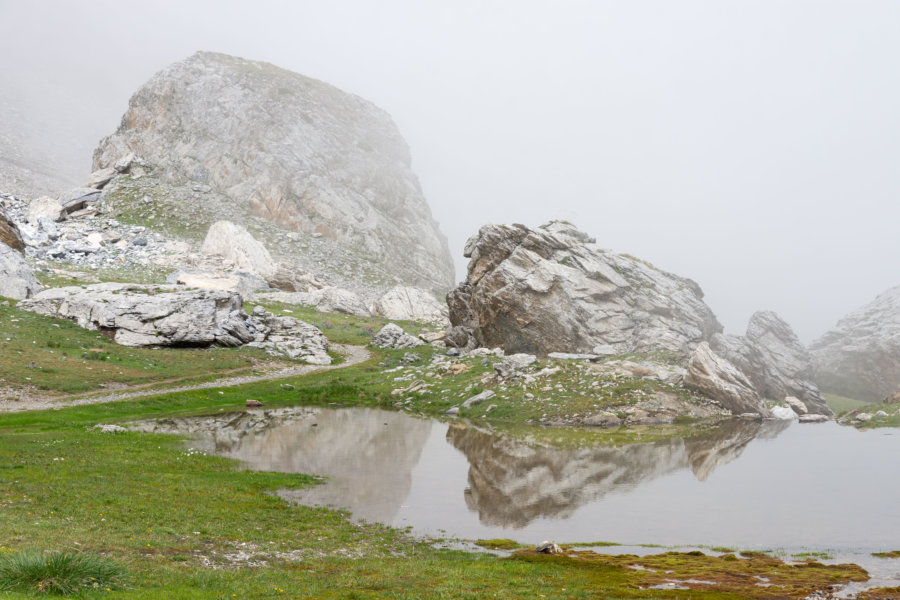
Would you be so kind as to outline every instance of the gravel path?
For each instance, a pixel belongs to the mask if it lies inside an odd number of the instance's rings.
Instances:
[[[363,346],[331,344],[331,348],[343,356],[345,361],[338,365],[321,366],[313,365],[301,365],[283,369],[262,375],[235,377],[197,384],[167,388],[147,390],[143,389],[130,391],[126,388],[107,395],[94,395],[85,397],[41,398],[24,398],[13,401],[0,401],[0,413],[20,412],[118,401],[177,392],[211,388],[232,387],[249,383],[285,378],[317,372],[339,369],[356,365],[368,359],[371,353]]]

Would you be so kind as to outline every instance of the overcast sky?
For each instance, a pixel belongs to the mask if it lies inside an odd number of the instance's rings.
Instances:
[[[156,71],[199,50],[218,51],[277,64],[363,96],[390,112],[411,147],[413,163],[435,216],[448,237],[460,280],[464,277],[463,242],[485,222],[537,225],[552,218],[568,218],[608,248],[633,254],[700,283],[711,306],[730,333],[742,333],[753,310],[773,309],[789,321],[805,342],[822,334],[842,316],[900,280],[900,2],[855,0],[565,1],[250,1],[0,0],[0,108],[22,107],[27,125],[63,169],[77,155],[76,177],[89,172],[91,148],[117,126],[130,95]]]

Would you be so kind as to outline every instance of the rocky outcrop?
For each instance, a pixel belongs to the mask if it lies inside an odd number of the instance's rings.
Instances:
[[[312,326],[289,317],[279,317],[260,309],[250,317],[243,312],[240,296],[233,292],[217,290],[193,290],[177,287],[113,283],[104,283],[87,286],[55,288],[38,293],[34,298],[20,302],[19,307],[40,314],[73,320],[81,327],[100,331],[124,346],[160,347],[164,346],[191,347],[252,345],[263,348],[274,354],[281,354],[316,364],[330,364],[327,342],[321,332]]]
[[[268,64],[202,51],[159,72],[133,95],[118,131],[101,141],[94,155],[94,170],[112,167],[124,156],[133,152],[152,166],[152,176],[169,186],[163,193],[150,199],[183,198],[182,219],[205,220],[200,208],[215,215],[217,203],[229,203],[284,230],[299,233],[298,246],[315,236],[340,244],[344,265],[352,261],[372,279],[382,283],[396,279],[443,293],[454,284],[453,268],[446,241],[432,217],[416,177],[411,173],[409,149],[388,115],[371,103],[321,82]],[[116,198],[117,190],[118,177],[104,191]],[[277,258],[291,258],[294,249],[278,244],[284,253]],[[127,201],[142,197],[131,192],[117,195]]]
[[[37,280],[31,267],[25,260],[23,254],[4,243],[0,243],[0,296],[20,300],[32,297],[41,290],[41,285]]]
[[[486,225],[466,243],[464,255],[470,258],[466,281],[448,295],[449,315],[453,328],[447,338],[451,344],[467,347],[500,347],[509,353],[523,352],[544,355],[551,352],[590,353],[600,354],[667,351],[686,358],[698,344],[721,330],[721,326],[702,299],[703,293],[695,282],[660,270],[638,259],[601,249],[585,234],[567,223],[556,221],[534,229],[521,225]]]
[[[448,323],[448,310],[446,304],[439,303],[432,294],[424,289],[406,286],[397,286],[389,290],[375,301],[372,308],[372,313],[394,320],[401,320],[424,321],[432,323]]]
[[[236,269],[256,274],[264,278],[273,276],[276,272],[276,266],[265,246],[257,240],[244,228],[229,221],[217,221],[209,229],[200,251],[205,254],[219,256],[232,263]]]
[[[332,287],[326,287],[306,292],[264,291],[255,293],[252,297],[255,301],[266,302],[278,302],[312,307],[321,312],[345,314],[366,317],[371,316],[369,311],[365,304],[357,294],[348,290]]]
[[[400,349],[412,348],[423,345],[425,342],[415,337],[408,334],[400,327],[393,323],[388,323],[373,336],[372,344],[378,347]]]
[[[4,244],[9,247],[20,252],[24,251],[25,245],[18,227],[15,222],[10,219],[4,208],[0,205],[0,244]]]
[[[734,365],[749,379],[760,396],[780,402],[787,397],[796,397],[805,407],[803,414],[820,414],[829,416],[833,414],[812,378],[813,373],[811,356],[801,343],[789,325],[773,311],[760,311],[751,316],[745,336],[715,334],[710,341],[711,349]]]
[[[768,417],[769,413],[753,386],[743,373],[725,359],[715,354],[710,348],[708,342],[701,342],[691,355],[684,378],[684,385],[690,389],[694,390],[715,401],[736,415],[751,413],[761,416]]]
[[[189,288],[216,290],[223,290],[237,292],[244,301],[250,299],[257,290],[265,289],[269,286],[258,276],[251,273],[239,271],[233,272],[181,270],[169,275],[166,279],[168,283],[183,285]]]
[[[812,344],[810,350],[813,357],[816,383],[825,391],[857,399],[875,402],[900,390],[900,285],[882,293],[871,302],[841,319],[834,328]]]

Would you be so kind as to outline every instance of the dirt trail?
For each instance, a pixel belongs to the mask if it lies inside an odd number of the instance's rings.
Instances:
[[[331,344],[331,348],[344,357],[344,362],[338,365],[300,365],[260,375],[234,377],[196,384],[168,388],[144,389],[149,384],[142,384],[126,388],[121,388],[110,394],[81,397],[34,398],[20,399],[12,402],[0,401],[0,413],[20,412],[110,402],[169,393],[211,388],[230,387],[251,383],[297,376],[315,372],[339,369],[356,365],[368,359],[371,353],[363,346]]]

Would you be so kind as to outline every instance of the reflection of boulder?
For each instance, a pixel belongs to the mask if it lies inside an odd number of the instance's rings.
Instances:
[[[356,517],[372,521],[391,522],[411,489],[411,477],[433,423],[398,413],[368,409],[334,410],[299,407],[267,411],[256,410],[224,417],[169,419],[141,424],[140,429],[145,431],[189,434],[199,449],[242,461],[254,469],[284,472],[326,475],[329,482],[306,490],[292,490],[281,493],[284,497],[310,504],[333,505],[350,509]]]
[[[699,481],[705,481],[715,469],[736,459],[743,451],[749,442],[758,437],[766,439],[772,438],[789,426],[790,421],[782,420],[755,421],[739,420],[732,420],[723,423],[717,427],[714,435],[698,437],[685,440],[685,446],[691,470]]]
[[[688,440],[670,440],[617,447],[570,449],[539,447],[463,425],[451,425],[447,434],[448,441],[467,456],[470,466],[465,500],[469,508],[479,513],[480,521],[486,525],[521,528],[538,518],[566,518],[581,506],[623,487],[633,487],[679,469],[689,468],[701,480],[705,480],[715,468],[735,459],[762,428],[787,426],[780,422],[728,421],[706,435]]]

